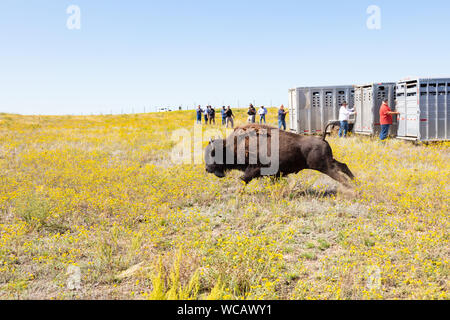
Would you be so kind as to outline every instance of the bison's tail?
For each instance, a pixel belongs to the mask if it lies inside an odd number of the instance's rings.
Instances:
[[[326,139],[326,136],[331,133],[328,132],[328,128],[336,125],[339,125],[339,121],[330,121],[326,127],[323,134],[323,141],[327,140]]]

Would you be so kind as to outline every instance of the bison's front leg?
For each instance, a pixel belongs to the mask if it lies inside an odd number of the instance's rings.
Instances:
[[[252,181],[252,180],[261,176],[261,169],[257,167],[247,167],[247,168],[244,173],[244,174],[240,179],[246,183],[244,184],[247,184]]]

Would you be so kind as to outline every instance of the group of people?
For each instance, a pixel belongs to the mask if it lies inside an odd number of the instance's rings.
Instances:
[[[215,109],[211,106],[206,106],[208,107],[202,109],[200,105],[197,108],[196,112],[197,116],[197,123],[200,124],[201,124],[203,115],[204,119],[205,124],[215,124]]]
[[[388,136],[390,127],[393,122],[392,116],[401,114],[399,112],[395,112],[390,109],[388,105],[388,100],[384,100],[380,109],[380,123],[381,125],[380,140],[385,140]],[[357,113],[354,109],[350,109],[348,103],[344,101],[341,106],[339,112],[339,123],[340,121],[339,137],[346,137],[349,130],[349,119],[351,115],[356,115]],[[198,124],[202,124],[202,116],[203,116],[205,124],[215,124],[215,111],[214,107],[210,106],[203,108],[199,105],[196,111]],[[248,116],[247,123],[255,123],[257,113],[259,116],[259,123],[262,124],[262,123],[266,124],[266,116],[268,113],[267,107],[261,106],[258,111],[257,111],[253,104],[250,104],[247,113]],[[222,124],[224,126],[234,128],[234,119],[235,117],[230,106],[227,107],[223,106],[221,110]],[[278,111],[278,125],[279,129],[286,130],[286,116],[288,112],[282,104]]]
[[[259,110],[257,111],[255,107],[251,104],[250,105],[247,113],[248,115],[248,122],[251,123],[255,123],[256,121],[256,115],[258,114],[260,118],[259,121],[260,124],[264,123],[265,125],[266,123],[266,116],[268,113],[267,107],[266,109],[265,106],[261,106]]]
[[[202,115],[204,118],[204,124],[215,124],[215,110],[212,106],[208,106],[205,108],[203,108],[199,105],[196,110],[197,118],[197,124],[202,124]],[[259,116],[259,123],[262,124],[262,123],[266,124],[266,116],[269,112],[265,106],[261,106],[257,112],[256,108],[251,104],[250,104],[247,112],[248,116],[248,123],[255,123],[257,113]],[[228,128],[230,126],[234,129],[234,119],[235,117],[229,105],[228,107],[223,106],[221,110],[222,124]],[[280,129],[286,130],[286,116],[288,113],[282,104],[278,112],[278,124]]]
[[[382,101],[379,113],[380,115],[381,132],[380,133],[380,140],[386,140],[388,136],[390,127],[393,123],[392,115],[400,115],[400,113],[392,111],[388,105],[388,100],[386,99]],[[340,121],[339,137],[346,137],[348,132],[349,126],[349,116],[358,114],[354,109],[350,109],[347,102],[344,102],[341,107],[339,113],[339,123]]]
[[[216,111],[214,107],[210,106],[210,105],[205,108],[203,108],[199,105],[196,110],[197,120],[197,124],[201,124],[202,122],[202,116],[204,119],[204,123],[207,124],[215,124],[215,117]],[[234,115],[232,111],[230,106],[227,107],[223,106],[221,112],[222,121],[222,125],[226,125],[228,127],[230,124],[233,129],[234,125]]]

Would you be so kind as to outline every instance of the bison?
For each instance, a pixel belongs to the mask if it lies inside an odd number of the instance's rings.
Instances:
[[[263,176],[270,176],[279,177],[297,173],[305,169],[310,169],[318,171],[327,175],[346,186],[351,187],[347,178],[354,180],[354,176],[347,165],[334,159],[332,154],[332,150],[326,139],[328,126],[321,138],[309,136],[304,136],[281,130],[265,125],[249,124],[235,129],[233,133],[225,140],[211,140],[205,150],[206,171],[215,175],[220,178],[225,177],[226,172],[230,170],[239,170],[245,172],[241,178],[246,184],[254,179]]]

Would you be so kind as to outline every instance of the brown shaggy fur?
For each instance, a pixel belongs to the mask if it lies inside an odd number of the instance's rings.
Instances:
[[[346,186],[351,186],[348,182],[348,178],[354,179],[353,175],[346,164],[339,162],[333,158],[331,146],[325,140],[325,136],[321,138],[300,135],[286,131],[282,131],[268,125],[249,124],[235,129],[233,133],[225,140],[217,140],[207,146],[205,151],[206,171],[214,174],[219,177],[224,177],[227,170],[241,170],[245,174],[240,178],[247,183],[256,178],[261,177],[261,168],[268,167],[262,163],[267,163],[267,158],[261,159],[259,153],[259,141],[258,137],[261,135],[267,135],[268,146],[267,149],[267,157],[271,157],[270,153],[274,130],[278,131],[279,135],[279,170],[274,176],[285,176],[290,174],[297,173],[305,169],[311,169],[324,173]],[[225,164],[219,163],[215,160],[216,148],[223,148],[224,159],[233,159],[233,161],[227,160]],[[238,164],[237,158],[238,150],[245,150],[245,164]],[[254,164],[250,164],[250,156],[256,157],[258,163]],[[258,147],[254,150],[250,150],[249,145],[254,145]]]

